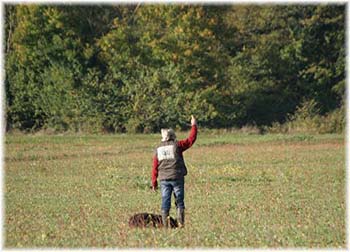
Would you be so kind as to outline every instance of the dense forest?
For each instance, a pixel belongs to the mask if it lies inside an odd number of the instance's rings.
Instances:
[[[325,118],[335,112],[344,117],[345,79],[345,5],[182,5],[178,4],[156,5],[143,4],[127,5],[7,5],[5,7],[5,62],[6,130],[36,131],[46,129],[58,131],[109,132],[156,132],[162,127],[187,128],[191,114],[196,115],[201,127],[212,128],[238,128],[248,125],[259,127],[268,127],[275,124],[283,124],[305,109]]]

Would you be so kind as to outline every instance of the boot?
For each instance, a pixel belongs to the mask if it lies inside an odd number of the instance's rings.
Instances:
[[[168,226],[169,212],[169,211],[162,210],[162,215],[161,213],[162,217],[162,222],[164,227],[168,228],[169,224]]]
[[[184,227],[185,221],[185,209],[183,208],[178,208],[177,211],[177,216],[178,224],[180,228]]]

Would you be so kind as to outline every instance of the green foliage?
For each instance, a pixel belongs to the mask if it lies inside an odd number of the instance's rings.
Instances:
[[[304,29],[302,53],[305,55],[304,66],[300,73],[303,80],[309,84],[307,88],[304,88],[307,99],[314,99],[319,104],[321,113],[326,113],[340,106],[345,94],[344,70],[345,68],[345,34],[337,32],[344,29],[345,21],[345,11],[343,7],[338,5],[332,6],[325,6],[321,5],[314,8],[314,13],[306,18],[302,23]]]
[[[320,109],[318,104],[313,100],[303,102],[297,109],[295,113],[289,117],[289,119],[283,124],[275,123],[266,130],[273,133],[279,132],[280,133],[301,133],[299,132],[314,133],[324,134],[327,133],[341,133],[345,131],[346,120],[345,115],[345,106],[343,105],[339,108],[328,113],[324,115],[319,114]]]
[[[254,122],[259,125],[267,125],[275,121],[284,122],[286,115],[294,112],[297,106],[305,99],[314,99],[320,105],[320,113],[326,113],[340,106],[340,102],[344,93],[344,81],[344,33],[339,31],[344,29],[344,9],[340,6],[243,6],[232,12],[228,21],[239,32],[238,34],[242,41],[242,50],[232,58],[232,64],[229,70],[234,94],[243,106],[241,118],[243,124]],[[342,69],[341,73],[336,70]],[[331,13],[327,12],[328,8]]]
[[[49,129],[60,131],[155,132],[162,127],[187,128],[190,114],[196,115],[202,127],[215,128],[241,127],[245,125],[266,126],[287,121],[289,115],[294,113],[304,100],[316,100],[320,115],[331,113],[341,106],[345,92],[345,5],[236,5],[232,6],[172,5],[148,5],[84,6],[26,5],[5,5],[6,77],[6,117],[8,129],[32,130]]]

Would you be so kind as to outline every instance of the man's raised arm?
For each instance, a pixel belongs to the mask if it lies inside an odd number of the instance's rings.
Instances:
[[[191,119],[191,125],[192,125],[190,133],[188,138],[187,139],[178,141],[178,147],[183,151],[187,150],[189,148],[193,145],[196,140],[197,134],[197,125],[196,120],[192,114]]]

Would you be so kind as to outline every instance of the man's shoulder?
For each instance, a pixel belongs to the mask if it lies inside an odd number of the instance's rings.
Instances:
[[[157,148],[158,147],[164,146],[177,144],[177,140],[172,140],[168,141],[162,141],[158,144]]]

